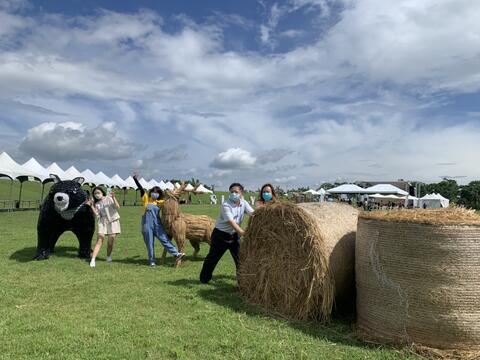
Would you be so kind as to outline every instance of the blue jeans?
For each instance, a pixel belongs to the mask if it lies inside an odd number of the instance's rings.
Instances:
[[[165,232],[158,216],[155,213],[156,219],[147,211],[142,219],[142,233],[147,250],[149,262],[155,262],[154,241],[155,236],[167,251],[172,255],[176,257],[179,253],[176,247],[172,243],[168,236]]]

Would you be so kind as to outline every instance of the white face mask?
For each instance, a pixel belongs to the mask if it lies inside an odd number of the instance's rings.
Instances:
[[[99,193],[95,193],[94,196],[97,200],[101,200],[103,198],[103,194]]]

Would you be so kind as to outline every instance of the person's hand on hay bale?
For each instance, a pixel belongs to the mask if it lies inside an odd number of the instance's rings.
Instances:
[[[232,183],[229,188],[230,194],[228,200],[223,203],[212,234],[210,251],[205,259],[200,275],[200,282],[207,283],[211,280],[213,272],[218,262],[227,250],[229,250],[238,270],[239,259],[238,254],[239,251],[240,237],[244,235],[244,231],[241,226],[245,214],[253,214],[254,210],[243,198],[244,189],[242,185],[238,183]]]

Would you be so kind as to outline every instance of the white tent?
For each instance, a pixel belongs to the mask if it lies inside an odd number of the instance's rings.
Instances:
[[[36,159],[32,157],[32,158],[23,164],[23,168],[30,172],[35,173],[38,178],[43,182],[47,180],[51,179],[49,173]]]
[[[127,183],[117,174],[116,174],[111,178],[113,185],[120,188],[124,188],[129,187]]]
[[[142,177],[139,181],[139,182],[145,190],[149,190],[151,187],[149,183],[143,178]]]
[[[48,174],[54,174],[58,176],[61,180],[67,180],[64,170],[61,169],[56,162],[54,162],[48,166],[46,170],[50,173]]]
[[[364,193],[369,194],[389,194],[404,195],[405,197],[409,193],[397,187],[390,184],[378,184],[364,189]]]
[[[64,172],[66,179],[71,180],[78,177],[83,177],[80,171],[79,171],[73,166],[71,166]]]
[[[214,192],[208,189],[202,184],[201,184],[195,189],[195,193],[201,193],[199,194],[208,193],[212,193]]]
[[[357,185],[353,184],[344,184],[328,190],[329,193],[334,194],[360,194],[365,193],[365,189],[362,188]]]
[[[195,190],[193,186],[189,183],[185,186],[185,190],[184,188],[185,191],[190,192]]]
[[[99,181],[96,176],[91,170],[87,169],[80,174],[84,177],[85,181],[83,182],[89,184],[94,185],[98,185],[99,183]]]
[[[181,184],[177,182],[174,184],[175,188],[179,189],[180,187],[181,189]]]
[[[173,182],[172,184],[169,180],[166,184],[165,182],[166,189],[173,191],[175,187],[174,188]]]
[[[97,186],[98,185],[103,185],[109,187],[115,186],[114,185],[114,183],[111,178],[110,178],[102,172],[100,171],[96,174],[95,175],[98,180]]]
[[[124,180],[125,183],[127,187],[129,187],[133,189],[137,189],[137,186],[132,176],[130,176]]]
[[[308,195],[320,195],[320,192],[319,194],[316,190],[310,189],[308,190],[303,192],[303,194]]]
[[[317,189],[317,193],[322,196],[324,196],[327,192],[325,189],[321,188],[318,190]]]
[[[431,193],[433,194],[428,194],[421,198],[420,197],[419,203],[419,207],[424,208],[422,207],[431,208],[445,208],[449,206],[449,200],[442,196],[442,195],[435,193]]]
[[[160,190],[166,190],[167,188],[167,187],[164,181],[162,180],[160,181],[158,186],[162,189]]]
[[[22,176],[35,176],[39,178],[39,175],[34,173],[35,172],[30,171],[14,161],[5,151],[0,154],[0,175],[8,177],[12,179],[15,179]]]
[[[159,186],[159,184],[156,180],[152,179],[149,182],[148,180],[149,187],[150,189],[156,186]]]

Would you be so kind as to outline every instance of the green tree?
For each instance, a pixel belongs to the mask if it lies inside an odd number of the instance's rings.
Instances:
[[[452,202],[458,202],[459,189],[460,190],[459,186],[455,180],[445,179],[438,183],[424,184],[420,184],[420,192],[419,196],[421,197],[429,193],[438,193],[448,199]],[[418,188],[419,184],[416,184],[417,188]]]
[[[470,208],[477,209],[475,210],[480,210],[480,181],[472,181],[467,185],[463,186],[460,191],[460,196],[459,203],[464,206]]]

